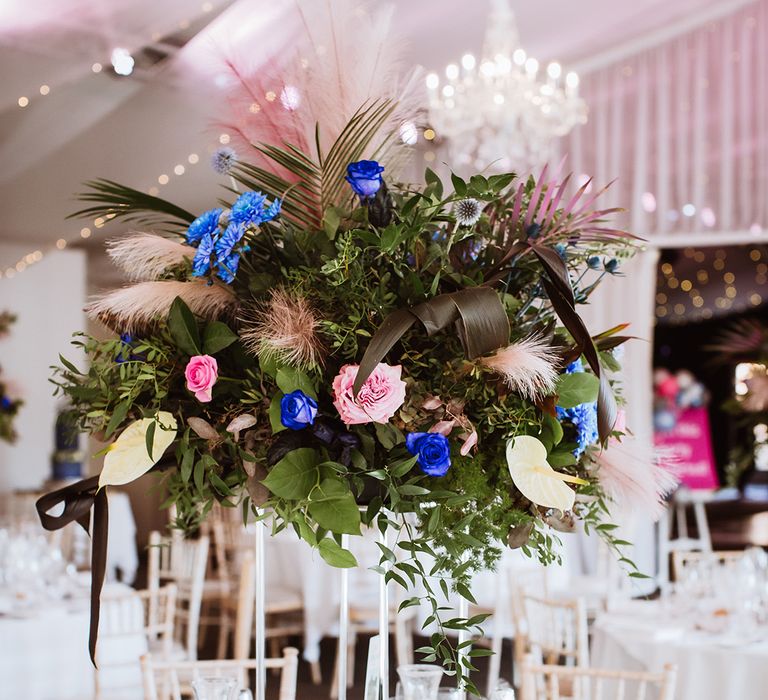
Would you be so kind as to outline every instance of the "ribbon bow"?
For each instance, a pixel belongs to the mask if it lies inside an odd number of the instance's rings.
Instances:
[[[108,502],[106,488],[99,488],[97,475],[43,495],[36,501],[36,508],[43,528],[49,531],[59,530],[75,520],[90,535],[92,540],[90,610],[89,651],[92,663],[96,666],[95,656],[100,614],[100,596],[105,576],[106,566],[108,531]],[[48,511],[63,503],[63,512],[57,516],[51,515]],[[91,509],[93,509],[93,527],[91,533],[90,522]]]

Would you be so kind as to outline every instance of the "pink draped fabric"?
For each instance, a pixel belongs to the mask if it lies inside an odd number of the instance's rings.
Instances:
[[[589,106],[589,121],[566,138],[561,147],[570,154],[570,166],[575,172],[592,174],[599,183],[619,178],[607,195],[606,206],[628,206],[629,212],[623,223],[642,235],[743,231],[758,235],[768,229],[768,0],[759,0],[742,7],[731,15],[706,23],[683,35],[582,76],[582,93]]]

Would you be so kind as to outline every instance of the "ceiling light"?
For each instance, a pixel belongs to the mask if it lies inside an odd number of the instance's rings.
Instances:
[[[133,72],[135,61],[127,49],[121,48],[116,48],[112,51],[111,58],[111,63],[116,74],[123,76],[128,76]]]

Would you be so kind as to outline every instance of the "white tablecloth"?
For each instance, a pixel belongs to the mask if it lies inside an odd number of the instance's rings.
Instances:
[[[592,665],[598,667],[659,671],[667,663],[677,664],[678,668],[677,700],[764,700],[768,695],[768,641],[749,642],[731,633],[711,634],[694,629],[694,616],[677,617],[661,601],[634,601],[598,618],[593,629]],[[762,637],[768,639],[768,628]]]
[[[88,652],[89,606],[85,587],[82,595],[73,601],[57,603],[46,602],[35,608],[26,616],[0,615],[0,697],[16,700],[87,700],[94,696],[94,672]],[[101,682],[108,697],[110,688],[136,687],[140,698],[140,670],[137,659],[147,650],[143,636],[130,635],[119,639],[100,641],[99,656],[106,663]],[[130,591],[124,584],[113,583],[104,585],[104,597]],[[102,606],[102,626],[109,623],[111,613],[122,614],[126,611],[111,611],[108,603]],[[106,664],[118,664],[129,663],[121,668],[108,669]],[[138,599],[135,614],[140,614],[141,604]]]

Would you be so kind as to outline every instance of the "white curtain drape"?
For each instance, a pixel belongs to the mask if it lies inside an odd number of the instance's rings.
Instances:
[[[649,241],[644,251],[623,268],[624,278],[605,280],[582,313],[589,328],[597,333],[623,321],[632,324],[627,332],[641,339],[627,343],[622,363],[628,427],[641,438],[637,443],[649,463],[652,457],[652,346],[658,252],[661,247],[720,245],[768,240],[768,1],[730,3],[734,10],[713,20],[711,13],[698,24],[689,17],[686,30],[660,42],[649,38],[635,54],[617,57],[582,74],[582,93],[589,105],[589,121],[561,142],[560,151],[568,153],[569,170],[594,177],[596,187],[616,178],[602,202],[603,206],[628,208],[619,223]],[[625,524],[625,538],[636,543],[629,555],[646,574],[654,571],[653,523],[637,518]]]

